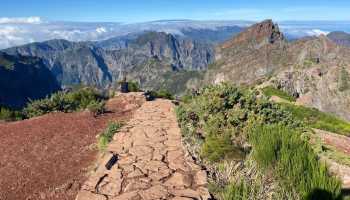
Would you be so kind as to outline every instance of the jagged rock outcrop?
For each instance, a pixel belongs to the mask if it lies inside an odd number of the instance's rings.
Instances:
[[[7,54],[0,52],[0,105],[8,106],[10,107],[19,108],[25,105],[29,100],[33,100],[37,99],[42,98],[60,89],[59,85],[56,81],[55,77],[51,73],[45,66],[41,60],[37,58],[30,57],[16,56],[11,56]]]
[[[271,20],[266,20],[249,28],[230,40],[220,45],[216,49],[216,62],[208,68],[209,70],[206,76],[206,82],[216,83],[223,81],[231,81],[242,84],[253,84],[280,69],[281,65],[286,65],[287,61],[285,58],[287,43],[283,35],[279,30],[278,25],[273,23]]]

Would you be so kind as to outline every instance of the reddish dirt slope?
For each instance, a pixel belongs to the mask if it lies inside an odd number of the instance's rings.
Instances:
[[[10,123],[4,123],[0,124],[0,190],[0,200],[43,199],[61,200],[68,199],[74,199],[81,185],[86,179],[87,173],[94,163],[97,155],[97,150],[93,147],[96,142],[96,135],[100,133],[107,125],[110,120],[128,120],[131,116],[132,112],[138,107],[134,104],[140,104],[141,101],[133,99],[127,96],[121,96],[113,99],[109,101],[107,107],[110,112],[95,119],[89,112],[69,113],[54,113],[28,120]]]

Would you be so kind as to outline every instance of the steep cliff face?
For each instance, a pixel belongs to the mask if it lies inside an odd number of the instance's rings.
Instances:
[[[170,34],[154,32],[149,32],[134,36],[117,38],[95,43],[89,42],[76,43],[63,40],[54,40],[41,43],[35,43],[5,50],[8,53],[16,55],[27,55],[39,57],[43,59],[48,69],[50,69],[58,81],[63,87],[76,84],[92,85],[101,88],[106,88],[111,86],[119,79],[121,74],[129,74],[140,81],[141,85],[151,85],[148,80],[140,77],[158,75],[158,79],[165,79],[162,75],[165,70],[168,74],[172,71],[192,70],[196,71],[206,69],[207,65],[214,60],[214,50],[212,45],[184,38],[176,37]],[[157,67],[152,69],[152,74],[145,74],[140,72],[142,66],[150,66],[149,63],[156,63]]]
[[[0,105],[3,105],[16,108],[19,108],[25,105],[29,100],[33,100],[37,99],[42,98],[60,89],[60,88],[51,72],[47,69],[40,59],[31,57],[13,56],[4,53],[0,53]]]

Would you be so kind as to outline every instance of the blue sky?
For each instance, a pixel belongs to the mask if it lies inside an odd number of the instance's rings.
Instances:
[[[270,18],[278,21],[287,20],[350,20],[350,13],[349,15],[350,4],[350,0],[295,0],[291,1],[273,0],[268,1],[254,0],[241,0],[237,1],[233,0],[1,0],[1,8],[0,17],[19,17],[38,16],[46,20],[67,21],[90,21],[127,22],[136,22],[166,19],[189,19],[206,20],[210,19],[227,20],[239,19],[250,20],[260,20]]]

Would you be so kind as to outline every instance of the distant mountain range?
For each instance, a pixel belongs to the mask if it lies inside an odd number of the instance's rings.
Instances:
[[[59,86],[63,88],[78,84],[92,85],[103,89],[113,87],[120,78],[126,75],[129,80],[138,81],[144,89],[167,89],[175,93],[180,94],[191,88],[197,88],[206,84],[216,83],[226,81],[247,85],[270,84],[282,89],[297,97],[300,104],[315,107],[323,111],[333,113],[350,120],[350,61],[347,34],[337,32],[326,35],[314,36],[290,41],[278,25],[269,20],[245,28],[233,27],[224,27],[213,29],[185,29],[179,34],[149,31],[129,34],[101,41],[89,42],[72,42],[65,40],[54,40],[38,43],[33,43],[4,50],[5,53],[15,56],[28,56],[40,59],[45,67],[52,75]],[[155,24],[169,23],[160,21]],[[0,78],[4,76],[0,72]]]
[[[166,80],[161,76],[169,76],[169,78],[174,74],[184,71],[192,71],[205,70],[209,64],[214,61],[214,45],[210,43],[193,40],[188,37],[181,37],[161,32],[143,32],[145,33],[135,35],[133,34],[118,38],[114,38],[99,42],[72,42],[65,40],[52,40],[40,43],[33,43],[4,50],[8,54],[26,56],[31,56],[41,58],[46,66],[56,78],[57,81],[63,88],[78,84],[92,85],[102,89],[111,87],[125,75],[129,78],[138,81],[147,89],[155,89],[164,87],[164,81],[172,81],[168,79]],[[179,92],[179,89],[173,89],[173,92]]]

